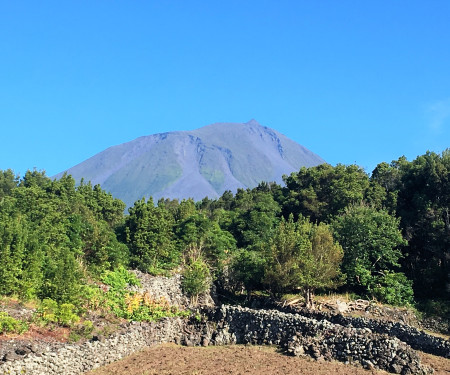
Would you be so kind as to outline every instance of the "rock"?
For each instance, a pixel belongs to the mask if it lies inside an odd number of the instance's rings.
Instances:
[[[401,374],[403,369],[403,368],[404,367],[399,364],[395,363],[396,364],[391,364],[389,367],[389,371],[397,374]]]
[[[294,355],[297,356],[304,356],[305,354],[305,349],[303,345],[297,345],[299,346],[295,347],[294,351]]]
[[[348,311],[349,309],[349,307],[347,303],[343,301],[337,300],[336,303],[336,308],[337,312],[342,313],[344,313]]]
[[[362,363],[363,367],[369,370],[374,370],[375,368],[374,364],[370,361],[369,360],[366,360],[362,361]]]
[[[20,359],[22,359],[22,356],[14,351],[10,351],[5,354],[2,360],[5,362],[10,361],[14,361]]]
[[[92,342],[96,342],[96,341],[100,342],[104,342],[105,341],[105,337],[104,336],[99,334],[100,335],[96,335],[92,336],[91,341]]]
[[[31,353],[31,349],[27,346],[21,346],[15,350],[15,353],[19,355],[19,356],[23,356],[27,354]]]

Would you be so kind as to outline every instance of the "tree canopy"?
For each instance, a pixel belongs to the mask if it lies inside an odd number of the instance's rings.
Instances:
[[[201,201],[160,199],[156,205],[152,198],[142,198],[125,212],[125,204],[97,185],[82,181],[78,184],[68,174],[54,181],[41,171],[27,171],[22,179],[11,170],[0,171],[0,294],[5,295],[18,295],[22,298],[50,298],[59,302],[78,303],[88,280],[98,279],[103,272],[128,267],[156,274],[166,274],[184,269],[186,285],[194,295],[212,280],[224,292],[245,292],[248,297],[256,290],[278,294],[301,290],[308,304],[313,302],[313,293],[337,288],[393,304],[407,304],[421,298],[439,298],[448,302],[450,294],[450,180],[450,149],[438,154],[429,151],[410,162],[403,156],[396,161],[379,163],[370,176],[357,165],[322,165],[302,169],[284,178],[285,186],[270,182],[263,182],[253,189],[238,189],[235,194],[227,190],[219,199],[205,198]]]

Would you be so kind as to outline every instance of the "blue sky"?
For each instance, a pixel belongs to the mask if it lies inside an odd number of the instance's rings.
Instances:
[[[3,1],[0,5],[0,120],[1,129],[0,169],[11,169],[20,174],[35,167],[51,176],[80,162],[110,146],[129,141],[139,136],[175,130],[190,130],[216,122],[245,122],[254,118],[262,124],[275,129],[320,155],[332,165],[357,163],[369,172],[381,161],[389,162],[403,155],[411,160],[429,150],[441,152],[450,146],[450,1],[359,1],[241,0],[77,1]]]

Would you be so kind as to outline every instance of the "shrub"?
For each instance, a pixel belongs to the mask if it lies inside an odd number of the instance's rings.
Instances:
[[[79,316],[74,312],[75,306],[70,303],[63,303],[59,304],[55,301],[51,299],[47,298],[42,301],[40,306],[37,310],[37,315],[39,320],[45,325],[53,323],[57,323],[66,326],[71,326],[75,323],[79,321]]]
[[[153,321],[158,320],[164,317],[181,316],[185,315],[185,313],[172,306],[164,299],[155,299],[147,293],[143,294],[139,293],[130,293],[127,289],[127,285],[138,285],[139,281],[135,275],[123,268],[120,268],[115,271],[106,271],[102,277],[102,281],[107,285],[108,289],[105,295],[107,304],[116,316],[127,319],[137,321]]]
[[[0,334],[7,333],[18,333],[20,334],[28,330],[28,324],[25,322],[16,319],[10,316],[5,312],[0,312]]]
[[[113,271],[107,271],[101,276],[101,280],[106,284],[112,289],[117,290],[121,290],[125,289],[129,285],[139,285],[139,281],[135,275],[127,270],[122,266]]]
[[[412,285],[412,281],[407,278],[403,273],[385,272],[383,276],[377,278],[375,285],[373,288],[373,293],[377,299],[388,304],[400,306],[407,305],[412,305],[414,302],[414,295]]]
[[[74,312],[75,307],[73,304],[67,303],[62,303],[58,308],[57,316],[58,320],[59,323],[65,326],[72,326],[72,325],[80,320],[79,316],[75,313]]]
[[[57,302],[49,298],[44,298],[46,299],[42,300],[41,304],[37,311],[37,314],[41,321],[45,324],[53,323],[57,323],[58,319],[57,318],[58,306]]]
[[[200,257],[187,265],[184,270],[182,274],[182,289],[187,295],[191,297],[191,301],[195,304],[197,303],[198,297],[201,294],[205,292],[210,288],[211,278],[208,266]]]
[[[101,276],[101,280],[107,285],[107,290],[105,295],[107,304],[114,314],[120,317],[124,317],[125,312],[126,308],[125,302],[125,298],[128,293],[127,289],[126,289],[128,285],[139,285],[139,281],[135,275],[124,268],[121,267],[114,271],[107,271]]]
[[[170,305],[164,297],[154,298],[147,292],[143,294],[139,293],[130,294],[125,298],[126,310],[124,317],[136,321],[156,321],[164,317],[187,316],[188,312],[181,311],[176,307]]]

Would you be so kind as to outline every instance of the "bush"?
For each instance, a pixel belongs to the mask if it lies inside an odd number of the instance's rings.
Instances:
[[[211,278],[208,266],[201,258],[195,260],[190,262],[185,268],[182,274],[182,289],[187,295],[191,297],[191,301],[195,304],[197,303],[198,297],[201,294],[205,292],[210,288]]]
[[[450,304],[448,300],[423,300],[418,303],[418,307],[419,311],[427,316],[432,316],[444,318],[450,320]]]
[[[113,271],[107,271],[101,276],[101,280],[106,284],[108,288],[105,295],[106,299],[106,302],[108,306],[116,316],[123,317],[125,313],[126,307],[125,302],[125,298],[128,293],[127,289],[128,285],[139,285],[139,281],[135,275],[124,268],[120,266],[117,270]]]
[[[57,315],[58,321],[61,324],[65,326],[72,326],[72,325],[80,320],[79,316],[75,313],[74,312],[75,306],[72,304],[68,303],[64,303],[59,306]]]
[[[164,317],[183,316],[184,312],[180,311],[175,306],[170,306],[166,300],[162,299],[154,299],[147,293],[143,294],[139,293],[130,293],[127,289],[128,285],[139,285],[139,281],[134,274],[121,267],[114,271],[108,271],[104,273],[101,279],[107,285],[108,289],[105,295],[105,300],[107,304],[116,316],[127,319],[137,321],[155,321]]]
[[[41,321],[45,324],[53,323],[57,323],[58,319],[57,318],[58,306],[57,302],[49,298],[45,298],[41,303],[40,307],[37,310],[37,314]]]
[[[112,289],[117,290],[121,290],[125,289],[129,285],[139,285],[139,281],[136,276],[136,275],[132,273],[127,270],[122,266],[113,271],[106,271],[101,277],[102,282],[106,284]]]
[[[28,330],[28,324],[25,322],[16,319],[10,316],[5,312],[0,312],[0,334],[7,333],[18,333],[20,334]]]
[[[86,320],[81,323],[77,323],[73,328],[70,333],[69,338],[72,342],[76,342],[80,340],[82,338],[88,338],[92,337],[92,332],[94,331],[94,327],[93,322],[89,320]]]
[[[387,272],[382,276],[377,278],[376,282],[373,288],[373,293],[375,297],[381,301],[389,304],[398,306],[411,305],[414,303],[414,295],[412,285],[412,281],[407,278],[403,273]]]
[[[156,321],[165,317],[184,316],[189,316],[188,312],[181,311],[176,307],[170,305],[164,297],[157,299],[154,298],[147,292],[143,294],[139,293],[130,294],[125,298],[126,310],[124,313],[124,317],[136,321]]]
[[[66,326],[71,326],[75,323],[79,321],[79,316],[74,312],[75,306],[70,303],[63,303],[59,304],[55,301],[51,299],[47,298],[42,301],[40,306],[37,310],[37,315],[39,320],[45,325],[49,324],[54,323],[60,324]]]

